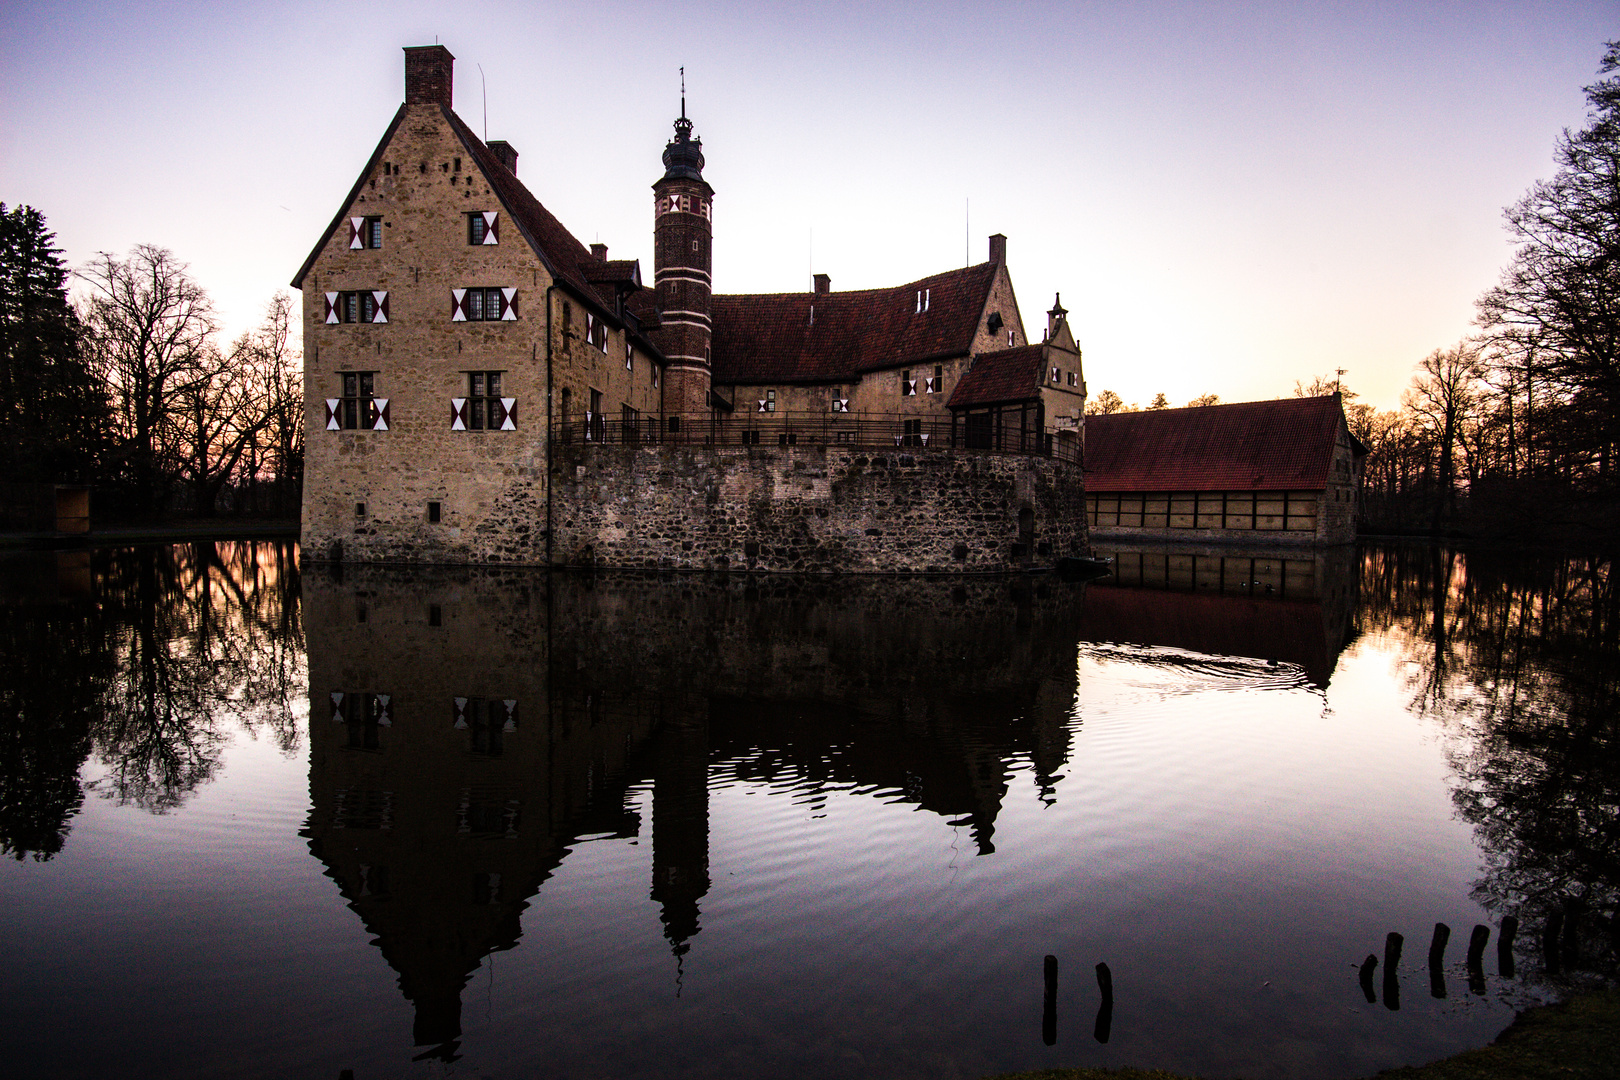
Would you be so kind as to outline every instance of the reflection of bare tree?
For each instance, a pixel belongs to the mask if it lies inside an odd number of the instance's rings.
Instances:
[[[78,773],[90,751],[90,728],[100,694],[109,681],[111,663],[94,606],[48,598],[8,597],[0,605],[0,854],[43,861],[60,851],[83,796]],[[49,569],[37,562],[7,566],[9,573],[43,578]]]
[[[1501,915],[1515,914],[1534,932],[1527,947],[1543,947],[1546,966],[1620,971],[1620,691],[1620,597],[1609,560],[1394,550],[1369,553],[1366,619],[1407,640],[1406,658],[1417,664],[1420,705],[1453,731],[1454,801],[1461,815],[1475,826],[1488,862],[1475,898]]]
[[[198,544],[117,552],[101,577],[102,603],[113,615],[109,627],[117,671],[103,698],[103,709],[92,730],[97,755],[109,766],[107,795],[159,813],[173,807],[217,772],[224,747],[237,727],[269,736],[285,752],[296,748],[299,736],[292,703],[303,696],[303,651],[296,610],[298,591],[296,557],[289,545]]]

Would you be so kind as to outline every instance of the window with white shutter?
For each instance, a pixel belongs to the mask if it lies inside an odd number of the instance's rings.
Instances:
[[[387,290],[356,290],[324,293],[324,321],[329,324],[342,323],[388,323],[389,303]]]
[[[326,430],[367,430],[390,431],[391,421],[388,398],[376,397],[374,393],[375,372],[348,371],[339,373],[342,394],[340,398],[326,399]]]
[[[474,246],[484,246],[499,245],[498,211],[474,211],[467,214],[468,230],[468,244]]]
[[[518,299],[518,290],[514,288],[482,287],[451,290],[452,296],[451,321],[515,321],[519,318]]]

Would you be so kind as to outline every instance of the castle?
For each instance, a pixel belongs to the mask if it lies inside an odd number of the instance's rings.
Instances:
[[[683,106],[653,189],[654,263],[650,288],[637,261],[608,259],[605,245],[583,246],[517,179],[518,152],[504,141],[482,142],[452,110],[453,56],[442,46],[405,48],[405,99],[326,232],[292,282],[303,293],[307,443],[302,547],[312,559],[834,572],[1006,571],[1088,550],[1082,460],[1085,387],[1080,353],[1060,302],[1054,302],[1039,342],[1027,335],[1006,266],[1006,237],[991,236],[987,262],[888,288],[836,293],[822,274],[808,293],[712,295],[713,190],[704,177],[705,155]]]

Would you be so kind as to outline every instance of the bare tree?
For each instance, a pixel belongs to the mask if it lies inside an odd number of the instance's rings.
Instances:
[[[1212,393],[1208,393],[1196,397],[1187,403],[1187,407],[1206,407],[1220,404],[1220,400],[1219,395]]]
[[[293,321],[291,296],[280,292],[271,300],[260,326],[238,339],[231,349],[232,366],[239,380],[251,387],[258,407],[257,435],[238,470],[240,487],[247,492],[268,483],[273,493],[273,511],[296,510],[301,487],[304,440],[302,358],[293,346]]]
[[[1480,346],[1477,342],[1465,340],[1448,349],[1437,349],[1420,362],[1411,386],[1403,393],[1402,402],[1420,428],[1432,438],[1437,452],[1438,473],[1436,480],[1439,495],[1434,510],[1436,528],[1442,516],[1449,516],[1455,508],[1456,482],[1456,455],[1463,426],[1472,419],[1482,396],[1483,369]]]
[[[1118,412],[1135,411],[1126,405],[1118,394],[1111,390],[1103,390],[1085,404],[1085,414],[1090,415],[1106,415]]]
[[[1153,411],[1162,410],[1170,408],[1169,402],[1166,396],[1163,392],[1158,392],[1146,407],[1147,411]]]
[[[159,481],[176,470],[173,419],[181,413],[180,400],[202,376],[216,327],[210,299],[171,252],[151,245],[138,245],[122,260],[104,252],[76,274],[91,290],[80,314],[87,331],[89,357],[95,371],[105,380],[113,399],[118,450],[141,506],[159,507],[166,493]]]

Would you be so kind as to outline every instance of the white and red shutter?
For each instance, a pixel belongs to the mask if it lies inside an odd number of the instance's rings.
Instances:
[[[325,292],[324,297],[324,322],[330,324],[339,322],[338,304],[340,295],[338,292]]]
[[[457,697],[453,699],[454,705],[454,729],[465,730],[468,726],[466,714],[466,709],[469,699],[464,697]]]
[[[762,413],[767,412],[767,399],[758,399],[758,407],[757,412]]]
[[[390,427],[389,398],[373,398],[373,430],[388,431]]]
[[[938,392],[935,378],[930,376],[925,379],[925,393],[932,394]]]
[[[391,695],[379,693],[376,697],[377,705],[377,724],[382,727],[390,727],[392,723],[391,702]]]
[[[500,405],[502,412],[502,417],[499,426],[499,430],[516,430],[516,423],[515,398],[500,398]]]
[[[499,241],[498,234],[498,211],[484,211],[482,215],[485,225],[485,233],[482,241],[482,245],[498,245]]]
[[[341,404],[341,399],[325,399],[326,413],[326,422],[325,426],[327,430],[340,430],[339,415]]]
[[[905,380],[905,396],[915,396],[917,391],[917,379]]]
[[[331,720],[335,722],[343,722],[344,718],[342,711],[342,705],[345,696],[343,692],[334,691],[330,693],[331,707]]]
[[[361,217],[350,217],[349,222],[350,242],[349,249],[359,249],[364,247],[364,240],[365,218]]]
[[[378,323],[388,323],[388,293],[385,289],[381,291],[373,291],[372,295],[375,302],[375,310],[373,322]]]
[[[517,288],[500,288],[501,303],[500,316],[501,321],[516,321],[518,317],[517,294]]]
[[[469,400],[465,398],[452,398],[451,431],[467,431],[470,414]]]
[[[452,289],[452,311],[451,318],[453,322],[462,321],[467,321],[466,297],[468,290],[464,289]]]
[[[517,701],[513,699],[505,699],[502,703],[505,709],[506,717],[503,726],[503,731],[508,733],[515,732],[517,725]]]

